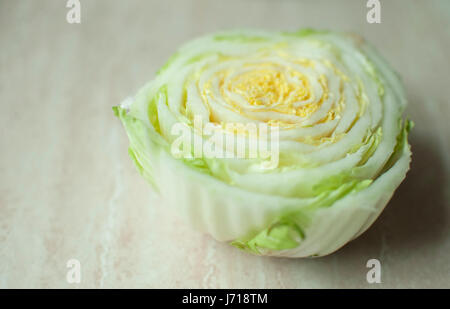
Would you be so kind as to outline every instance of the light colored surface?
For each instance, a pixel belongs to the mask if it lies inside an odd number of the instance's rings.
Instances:
[[[65,21],[65,1],[17,1],[0,1],[0,287],[110,287],[265,288],[404,287],[450,287],[450,211],[449,207],[450,141],[450,86],[448,53],[450,49],[450,1],[382,1],[382,24],[367,24],[365,1],[187,1],[137,1],[81,0],[82,24],[72,26]],[[408,113],[416,123],[411,138],[413,153],[412,169],[383,214],[365,234],[333,255],[317,259],[288,260],[252,256],[193,231],[163,206],[134,168],[127,154],[128,141],[119,120],[114,117],[111,108],[154,76],[156,70],[180,44],[200,34],[221,29],[241,27],[293,30],[305,26],[355,31],[375,44],[403,77],[410,102]],[[369,285],[366,281],[366,261],[378,257],[382,266],[382,285]],[[81,262],[82,279],[79,285],[66,283],[66,261],[74,257]]]

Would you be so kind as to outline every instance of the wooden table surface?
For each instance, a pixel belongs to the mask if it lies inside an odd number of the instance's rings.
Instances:
[[[250,0],[202,1],[197,0],[141,1],[81,0],[81,24],[67,24],[65,1],[1,0],[0,9],[0,287],[44,288],[127,287],[245,288],[450,287],[450,216],[449,207],[450,141],[449,110],[450,86],[450,0],[381,1],[381,24],[366,23],[366,1],[264,1]],[[157,70],[180,44],[201,34],[222,29],[241,27],[292,30],[306,26],[357,32],[375,44],[403,77],[410,104],[406,112],[416,123],[411,138],[413,153],[412,167],[406,179],[376,223],[363,235],[336,253],[322,258],[293,260],[251,256],[192,230],[173,213],[164,207],[135,169],[127,153],[128,140],[120,122],[113,115],[111,108],[152,78]],[[369,284],[366,280],[366,261],[372,258],[380,259],[382,269],[382,284]],[[81,283],[66,282],[67,262],[76,258],[81,264]]]

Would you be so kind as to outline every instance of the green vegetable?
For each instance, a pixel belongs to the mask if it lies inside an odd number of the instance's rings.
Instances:
[[[270,32],[250,30],[227,31],[206,36],[187,43],[159,70],[156,77],[131,98],[113,110],[122,122],[130,140],[129,153],[140,174],[148,180],[169,206],[174,208],[196,229],[210,234],[215,238],[255,254],[292,257],[320,256],[332,253],[365,231],[379,215],[409,170],[411,153],[407,138],[413,122],[401,120],[407,102],[399,77],[372,46],[354,35],[309,29],[294,32]]]

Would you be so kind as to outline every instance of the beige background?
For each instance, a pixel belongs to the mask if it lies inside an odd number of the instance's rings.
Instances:
[[[450,215],[449,211],[450,137],[449,115],[450,79],[450,1],[382,1],[382,24],[367,24],[365,1],[259,1],[255,0],[199,1],[135,1],[81,0],[82,24],[67,24],[65,1],[1,0],[0,8],[0,287],[149,287],[243,288],[426,287],[450,287]],[[362,236],[331,256],[315,259],[290,260],[251,256],[194,231],[163,207],[137,172],[127,154],[128,141],[119,120],[114,117],[111,108],[154,76],[155,72],[180,44],[200,34],[221,29],[241,27],[293,30],[305,26],[328,28],[357,32],[373,42],[403,76],[410,102],[407,112],[416,123],[411,139],[414,154],[411,171],[378,221]],[[377,257],[382,263],[382,284],[372,286],[366,282],[366,261]],[[74,257],[82,263],[82,281],[78,286],[66,283],[66,261]]]

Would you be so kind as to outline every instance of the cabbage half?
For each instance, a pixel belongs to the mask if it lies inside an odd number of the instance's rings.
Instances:
[[[114,110],[124,125],[130,141],[129,153],[139,171],[174,209],[197,229],[210,234],[215,238],[255,254],[292,257],[324,256],[333,252],[365,231],[379,215],[407,173],[411,155],[407,137],[412,123],[401,119],[407,101],[399,78],[381,56],[364,40],[354,35],[305,29],[295,32],[273,32],[242,30],[217,33],[191,41],[174,54],[158,72],[155,78]],[[200,135],[194,127],[195,117],[213,125],[215,132],[230,134],[224,126],[229,123],[262,123],[278,128],[279,155],[275,166],[268,167],[268,157],[238,158],[213,158],[196,155],[189,149],[181,157],[174,154],[173,145],[177,138],[172,126],[180,123],[198,138],[196,143],[204,146],[211,136]],[[238,130],[231,133],[248,142],[254,137]]]

